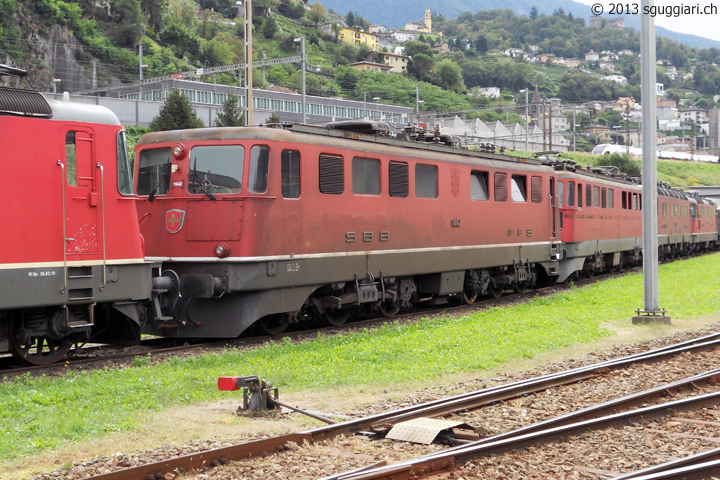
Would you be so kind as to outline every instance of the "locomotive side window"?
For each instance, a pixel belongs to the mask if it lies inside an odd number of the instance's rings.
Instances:
[[[597,186],[593,186],[593,207],[599,207],[600,205],[600,187]]]
[[[389,195],[392,197],[397,197],[406,198],[409,194],[409,167],[407,163],[403,162],[398,162],[390,161],[388,167],[389,189]]]
[[[507,174],[505,173],[496,172],[494,175],[494,197],[495,201],[502,202],[506,202],[508,197],[507,188]]]
[[[300,155],[299,151],[291,150],[283,150],[281,154],[281,193],[284,198],[300,198]]]
[[[533,176],[531,179],[531,199],[532,203],[542,203],[543,196],[542,193],[542,177],[537,176]]]
[[[125,196],[132,195],[132,176],[129,162],[126,135],[124,129],[117,134],[117,168],[118,190],[120,194]]]
[[[611,209],[614,208],[614,189],[608,189],[607,202],[607,207]]]
[[[604,186],[601,190],[601,207],[603,208],[607,208],[607,190]]]
[[[140,152],[137,187],[137,195],[165,195],[169,192],[172,157],[170,148],[160,148],[156,149],[147,149]]]
[[[634,210],[638,210],[638,195],[635,193],[633,193],[632,196],[632,209]]]
[[[592,194],[593,188],[591,185],[587,185],[586,188],[586,196],[585,203],[586,207],[589,207],[593,205],[592,198]]]
[[[269,158],[269,147],[262,145],[254,145],[251,149],[249,172],[248,187],[251,193],[264,193],[267,189],[268,176]]]
[[[662,215],[665,219],[667,216],[667,204],[668,203],[664,202],[662,204]]]
[[[489,200],[489,190],[488,185],[489,177],[488,172],[478,171],[471,171],[471,199],[474,200],[485,201]]]
[[[622,209],[628,209],[628,205],[627,196],[628,192],[624,191],[622,193]]]
[[[566,205],[569,207],[574,207],[575,205],[575,182],[570,180],[567,184],[567,198]]]
[[[583,204],[582,200],[583,196],[582,197],[583,190],[583,186],[582,184],[578,184],[578,188],[577,193],[578,193],[577,198],[577,206],[578,208],[582,208]]]
[[[564,182],[559,182],[557,183],[558,199],[558,208],[563,208],[564,202]],[[571,183],[575,184],[573,183],[575,182],[568,182],[568,187],[569,189]],[[570,206],[569,202],[568,201],[568,206]],[[562,221],[562,217],[561,215],[561,219]]]
[[[354,194],[376,195],[380,195],[380,161],[376,159],[370,159],[355,157],[352,161],[352,189]]]
[[[693,219],[697,218],[696,207],[696,205],[695,204],[691,204],[690,207],[690,214],[692,219]]]
[[[684,211],[684,218],[688,218],[688,208],[686,204],[683,209]]]
[[[344,191],[344,164],[343,157],[331,155],[321,154],[319,158],[319,188],[321,193],[326,194],[342,194]]]
[[[189,158],[190,162],[188,176],[188,192],[192,194],[237,193],[241,191],[243,170],[244,152],[244,147],[239,145],[219,145],[215,146],[199,146],[192,148]]]
[[[438,171],[437,166],[431,165],[415,164],[415,196],[418,198],[438,198]]]
[[[517,202],[527,202],[527,177],[523,175],[511,175],[511,195],[512,201]]]

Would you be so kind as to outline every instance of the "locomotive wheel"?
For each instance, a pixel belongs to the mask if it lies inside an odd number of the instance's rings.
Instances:
[[[345,309],[327,308],[323,314],[323,319],[326,324],[330,326],[341,326],[347,321],[350,316],[351,311],[349,308]]]
[[[380,313],[384,316],[388,318],[394,317],[399,311],[400,307],[398,304],[389,302],[381,302],[378,306]]]
[[[494,299],[498,299],[502,296],[503,292],[503,290],[502,286],[497,286],[493,285],[489,287],[489,292]]]
[[[33,365],[44,366],[52,364],[62,359],[68,352],[74,343],[70,336],[58,340],[47,336],[32,336],[28,344],[24,344],[17,340],[17,336],[11,333],[10,338],[10,347],[12,355],[19,360]]]
[[[478,295],[477,291],[473,294],[466,292],[468,291],[463,291],[463,299],[464,303],[469,305],[474,304],[477,299]]]
[[[290,323],[290,318],[288,314],[281,313],[266,316],[259,320],[259,325],[262,330],[269,335],[274,336],[282,334],[288,327]]]
[[[517,282],[514,287],[517,293],[524,293],[528,290],[528,286],[526,282]]]

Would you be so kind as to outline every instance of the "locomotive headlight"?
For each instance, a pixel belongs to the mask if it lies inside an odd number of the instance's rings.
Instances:
[[[222,258],[226,257],[229,253],[229,248],[226,244],[222,243],[219,243],[215,248],[215,255],[220,258]]]
[[[181,160],[185,155],[186,151],[184,146],[182,143],[178,143],[173,147],[172,151],[173,155],[177,160]]]

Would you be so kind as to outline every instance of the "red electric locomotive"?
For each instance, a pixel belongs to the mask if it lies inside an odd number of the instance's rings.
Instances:
[[[74,343],[87,340],[101,326],[108,340],[138,336],[143,310],[140,302],[151,299],[151,266],[145,263],[137,217],[124,131],[115,115],[104,107],[50,100],[35,92],[0,87],[0,142],[3,146],[1,186],[3,195],[0,223],[5,227],[0,250],[0,348],[30,363],[41,365],[53,363],[65,355]],[[0,74],[22,76],[25,72],[0,65]]]
[[[557,276],[558,238],[554,171],[535,162],[489,153],[472,152],[437,144],[442,141],[412,142],[333,129],[295,125],[292,129],[250,128],[221,128],[149,133],[137,145],[137,194],[146,200],[138,204],[141,229],[150,261],[162,262],[165,273],[179,277],[181,295],[164,311],[169,320],[150,323],[146,332],[185,337],[235,337],[259,319],[267,332],[280,332],[289,322],[300,321],[318,313],[330,324],[343,324],[354,305],[371,306],[390,316],[419,297],[440,299],[450,294],[463,294],[468,302],[485,293],[499,294],[506,288],[524,289],[535,283],[536,275]]]

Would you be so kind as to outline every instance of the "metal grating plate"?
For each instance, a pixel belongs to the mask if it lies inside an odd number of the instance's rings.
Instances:
[[[45,99],[40,93],[26,90],[22,90],[4,87],[0,87],[0,113],[6,113],[18,115],[29,116],[49,117],[53,114],[51,107]]]
[[[472,427],[462,422],[427,418],[419,418],[399,423],[395,425],[385,437],[389,439],[425,444],[431,444],[441,431],[459,427],[470,430],[474,430]]]

